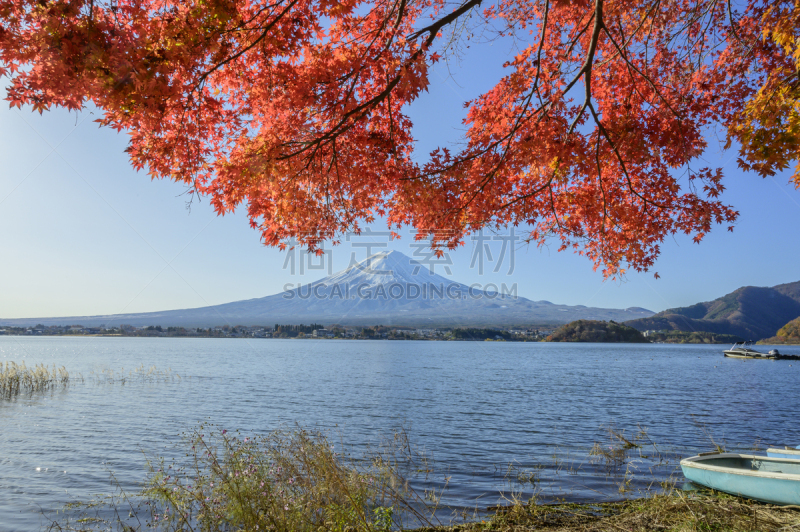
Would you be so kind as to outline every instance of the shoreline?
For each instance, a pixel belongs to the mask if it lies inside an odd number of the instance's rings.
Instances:
[[[362,337],[346,338],[316,337],[311,336],[299,337],[266,337],[232,336],[173,335],[136,335],[112,334],[0,334],[0,337],[31,338],[144,338],[215,339],[262,340],[318,340],[335,341],[344,340],[367,341],[422,341],[445,342],[484,342],[517,343],[575,344],[633,345],[705,345],[709,346],[722,345],[730,345],[730,342],[679,342],[659,341],[637,342],[591,342],[569,341],[553,341],[533,339],[479,339],[457,338],[432,338],[428,337],[408,338],[366,338]],[[755,343],[758,345],[800,347],[800,342],[794,343],[767,343],[763,340]]]
[[[703,488],[693,491],[684,491],[674,488],[665,494],[650,494],[640,497],[613,502],[595,503],[557,503],[537,504],[533,501],[498,508],[478,521],[451,525],[431,526],[404,530],[404,532],[521,532],[526,531],[561,532],[574,531],[597,532],[602,531],[651,532],[655,530],[737,532],[749,531],[770,532],[800,530],[800,506],[776,506]]]

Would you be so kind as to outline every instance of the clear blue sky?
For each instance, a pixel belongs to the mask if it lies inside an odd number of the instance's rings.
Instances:
[[[85,315],[187,308],[264,296],[281,291],[286,283],[310,282],[325,275],[326,271],[306,271],[304,275],[283,268],[287,254],[262,246],[243,213],[217,218],[205,200],[186,211],[182,186],[149,179],[131,168],[125,152],[126,136],[95,125],[96,113],[71,114],[58,110],[40,116],[28,110],[12,110],[3,105],[0,111],[0,217],[2,256],[0,263],[0,318]],[[721,155],[712,148],[706,157],[709,165],[724,165],[728,190],[722,198],[740,211],[740,219],[733,234],[719,227],[698,246],[682,235],[665,242],[656,268],[662,279],[654,279],[652,273],[630,274],[624,282],[604,281],[585,258],[551,248],[520,247],[515,251],[515,272],[508,274],[508,253],[498,274],[487,260],[483,275],[470,266],[472,242],[453,254],[452,278],[465,283],[517,283],[519,296],[558,303],[621,308],[638,305],[656,311],[713,299],[744,285],[768,286],[800,280],[800,248],[797,236],[800,225],[800,192],[788,184],[788,173],[765,180],[737,170],[734,152]],[[410,110],[422,156],[437,145],[458,141],[463,101],[492,86],[502,73],[499,44],[467,53],[461,62],[452,64],[453,79],[443,62],[432,72],[432,87]],[[346,242],[333,250],[333,271],[346,267],[352,254],[364,259],[365,251]],[[413,255],[411,236],[384,247]],[[502,243],[492,241],[490,249],[496,260]]]

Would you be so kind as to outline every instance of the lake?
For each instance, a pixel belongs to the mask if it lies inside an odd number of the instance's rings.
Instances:
[[[720,345],[608,344],[565,344],[478,342],[48,337],[0,337],[0,361],[66,365],[74,380],[66,390],[0,401],[0,531],[36,530],[47,521],[43,516],[67,502],[110,491],[111,473],[125,490],[134,491],[145,476],[144,455],[182,456],[179,434],[204,421],[247,434],[300,425],[333,430],[354,453],[404,427],[413,445],[432,456],[437,476],[415,481],[418,488],[444,486],[444,476],[449,477],[441,502],[455,508],[485,508],[502,502],[502,494],[515,490],[544,499],[613,500],[636,494],[673,473],[680,457],[713,449],[711,439],[731,450],[765,449],[766,444],[799,444],[800,362],[724,359]],[[645,445],[631,451],[625,465],[614,468],[590,453],[596,442],[603,449],[615,445],[605,428],[610,426]],[[181,379],[103,383],[97,376],[108,370],[127,372],[142,365],[170,371]],[[535,482],[515,483],[518,472],[535,473]],[[800,355],[800,347],[779,347],[783,353]],[[74,381],[79,372],[85,382]]]

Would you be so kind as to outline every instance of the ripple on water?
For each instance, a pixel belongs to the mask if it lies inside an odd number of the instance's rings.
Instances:
[[[87,377],[93,370],[144,367],[170,368],[184,378],[177,382],[77,383],[66,391],[0,402],[0,530],[35,530],[42,522],[40,509],[51,512],[70,500],[109,491],[110,472],[122,487],[133,492],[145,475],[143,452],[180,457],[179,434],[205,419],[227,428],[259,433],[296,423],[339,430],[355,452],[404,426],[415,446],[431,455],[437,472],[450,477],[441,502],[464,508],[493,506],[513,489],[524,496],[562,497],[573,500],[619,499],[620,471],[609,470],[602,460],[589,460],[591,446],[608,438],[602,427],[612,424],[630,437],[643,425],[661,454],[649,448],[633,451],[626,466],[633,489],[648,486],[652,464],[662,477],[675,470],[678,457],[711,447],[704,430],[730,448],[745,448],[756,443],[800,443],[800,429],[791,410],[774,406],[796,403],[800,365],[777,361],[738,361],[721,358],[721,346],[700,346],[439,342],[342,341],[106,338],[0,338],[0,363],[9,360],[62,365]],[[419,488],[444,487],[442,476],[417,479]],[[535,483],[516,482],[535,475]]]

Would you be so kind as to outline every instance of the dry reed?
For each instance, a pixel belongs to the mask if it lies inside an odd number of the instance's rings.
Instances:
[[[20,364],[9,361],[4,364],[0,363],[0,397],[8,399],[15,397],[21,394],[29,394],[45,392],[68,387],[70,380],[69,372],[63,366],[58,368],[54,365],[50,368],[44,364],[36,365],[32,368],[28,368],[24,361]]]
[[[105,368],[96,372],[94,371],[90,372],[89,378],[97,384],[125,384],[129,382],[160,383],[167,383],[180,381],[182,378],[179,374],[172,371],[171,368],[164,370],[159,369],[155,366],[145,367],[143,364],[139,367],[126,372],[123,367],[119,372],[109,368]]]
[[[418,467],[410,453],[404,433],[357,459],[332,445],[324,433],[299,428],[292,431],[276,431],[267,435],[244,437],[205,424],[185,435],[186,459],[176,463],[160,459],[149,461],[149,473],[144,489],[138,494],[129,496],[121,491],[105,500],[71,505],[59,519],[51,523],[49,529],[62,531],[137,530],[189,531],[358,532],[387,532],[409,526],[436,522],[430,507],[409,486],[401,472]]]

